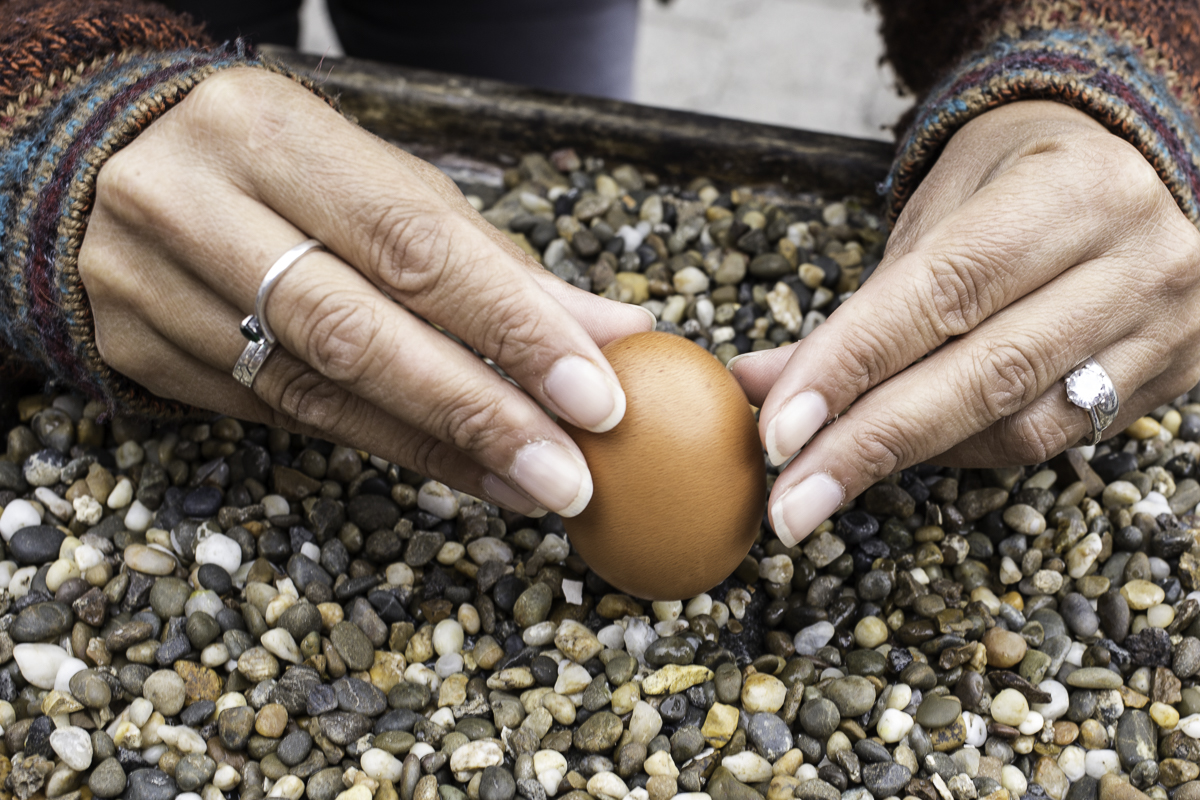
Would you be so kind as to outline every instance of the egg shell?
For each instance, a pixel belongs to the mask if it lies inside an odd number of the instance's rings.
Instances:
[[[765,465],[755,419],[746,396],[734,378],[710,353],[684,337],[658,332],[630,335],[602,348],[626,392],[627,410],[621,422],[609,432],[596,434],[563,424],[583,452],[592,473],[595,493],[585,511],[564,521],[571,543],[591,568],[618,590],[653,601],[690,598],[719,584],[741,564],[759,532],[765,503]]]

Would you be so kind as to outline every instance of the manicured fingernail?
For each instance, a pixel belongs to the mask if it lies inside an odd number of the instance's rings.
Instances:
[[[844,488],[826,473],[817,473],[785,491],[781,497],[772,505],[770,517],[777,536],[787,546],[793,546],[802,540],[833,514],[844,503],[845,495]]]
[[[735,365],[743,360],[752,360],[756,357],[760,356],[761,353],[770,351],[758,351],[756,352],[742,353],[730,359],[726,364],[726,368],[732,372],[735,366]]]
[[[779,466],[796,453],[824,424],[828,416],[827,402],[816,392],[808,390],[789,399],[768,424],[765,437],[765,444],[768,456],[774,466]]]
[[[593,488],[591,476],[582,460],[553,442],[539,441],[527,445],[518,451],[508,476],[524,491],[542,506],[556,512],[565,517],[573,517],[580,513],[591,499]]]
[[[548,512],[514,489],[497,476],[489,472],[482,480],[482,489],[490,500],[503,507],[520,514],[531,517],[538,517],[543,516]]]
[[[653,331],[657,325],[658,319],[654,312],[643,306],[637,305],[639,306],[633,306],[646,313],[649,320],[650,325],[647,331]]]
[[[624,393],[620,386],[591,361],[576,355],[568,355],[556,362],[548,373],[543,386],[548,399],[557,407],[557,411],[575,425],[593,432],[600,433],[610,430],[620,422],[626,410],[626,401]]]

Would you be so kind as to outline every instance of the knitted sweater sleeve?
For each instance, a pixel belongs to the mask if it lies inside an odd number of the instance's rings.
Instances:
[[[185,407],[157,398],[107,366],[98,355],[90,307],[75,265],[94,199],[96,176],[107,159],[185,96],[201,80],[219,70],[239,65],[263,65],[257,56],[239,43],[210,48],[192,22],[154,4],[125,0],[0,0],[0,384],[32,373],[58,380],[108,404],[111,410],[164,416],[182,412]]]
[[[882,12],[886,53],[903,85],[921,98],[899,140],[897,156],[884,188],[893,222],[951,136],[971,119],[1002,104],[1025,99],[1049,99],[1071,105],[1093,116],[1115,134],[1133,143],[1154,167],[1192,223],[1200,224],[1200,137],[1197,133],[1197,105],[1200,95],[1200,4],[1160,0],[873,0]]]

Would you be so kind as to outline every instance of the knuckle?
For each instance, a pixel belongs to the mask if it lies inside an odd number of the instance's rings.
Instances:
[[[913,461],[911,447],[904,435],[897,429],[880,425],[874,425],[854,435],[853,444],[856,461],[862,465],[872,482],[889,476]]]
[[[371,226],[369,262],[378,265],[378,276],[385,286],[403,296],[417,296],[431,293],[437,288],[455,255],[453,231],[455,227],[448,214],[437,211],[431,212],[414,208],[408,209],[388,208],[376,213],[377,221]]]
[[[917,297],[927,305],[922,311],[922,316],[941,341],[968,333],[978,324],[983,314],[980,304],[980,283],[976,274],[982,266],[977,259],[948,251],[930,262],[928,267],[929,293],[917,292]]]
[[[1029,465],[1042,463],[1049,460],[1074,444],[1063,425],[1045,415],[1022,415],[1021,417],[1002,425],[1000,431],[1000,444],[1003,458],[1013,465]]]
[[[1020,347],[1012,343],[989,344],[978,351],[972,391],[982,402],[990,420],[999,420],[1010,416],[1028,405],[1038,396],[1039,378],[1036,366],[1039,360],[1031,357]]]
[[[264,399],[286,419],[304,426],[310,430],[329,431],[338,420],[347,415],[350,395],[313,370],[300,366],[288,370],[271,383]]]
[[[500,405],[488,392],[465,392],[452,402],[435,411],[431,427],[438,438],[451,444],[462,451],[472,453],[488,452],[500,441],[506,429],[502,424]]]
[[[500,364],[509,368],[528,360],[541,345],[549,341],[552,334],[544,317],[540,314],[537,306],[530,303],[524,295],[514,292],[487,304],[485,311],[474,317],[475,336],[474,341],[487,343],[491,352],[487,354]]]
[[[332,381],[343,384],[355,384],[365,379],[376,365],[377,351],[375,344],[379,329],[373,308],[352,298],[331,294],[320,299],[306,320],[303,346],[308,362]]]

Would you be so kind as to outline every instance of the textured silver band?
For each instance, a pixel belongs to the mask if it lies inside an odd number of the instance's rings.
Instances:
[[[1119,400],[1115,386],[1105,370],[1093,358],[1089,358],[1069,373],[1064,380],[1069,401],[1073,404],[1087,411],[1092,422],[1092,435],[1088,443],[1093,446],[1099,443],[1104,432],[1114,422],[1119,410]]]

